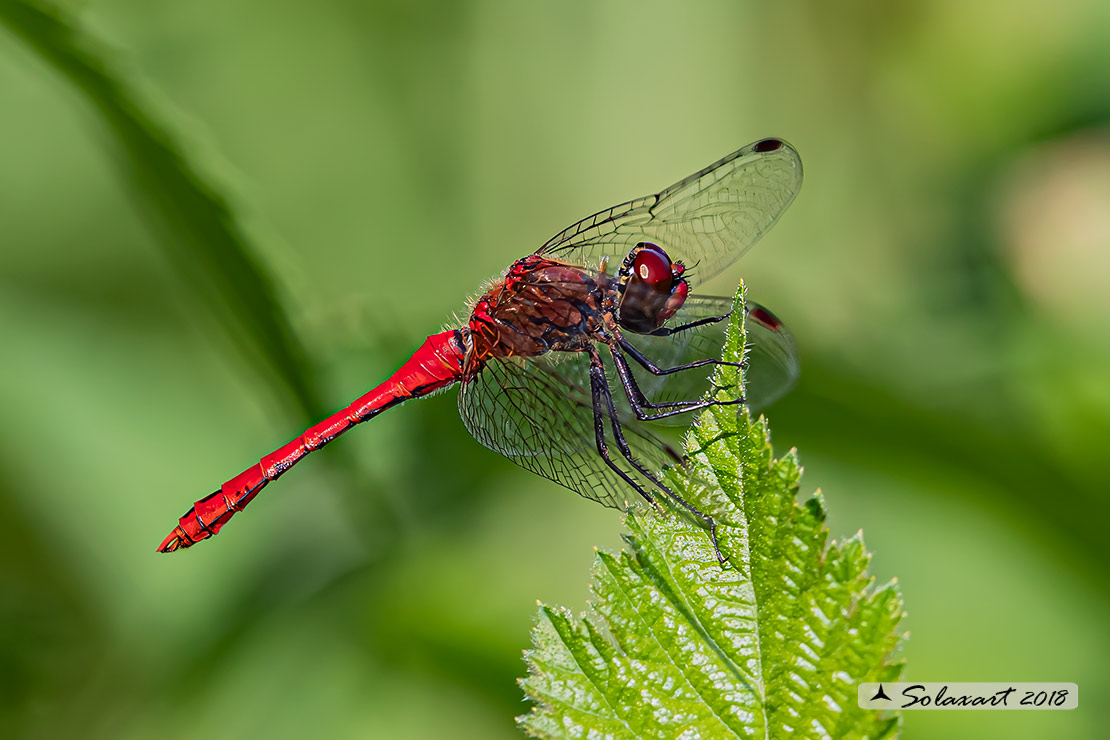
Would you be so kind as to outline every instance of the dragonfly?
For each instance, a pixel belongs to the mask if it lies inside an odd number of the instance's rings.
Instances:
[[[313,426],[194,503],[157,549],[171,553],[213,537],[266,487],[306,457],[356,425],[407,401],[459,384],[457,403],[464,426],[478,442],[526,469],[604,505],[624,510],[645,506],[659,510],[663,501],[707,529],[722,567],[727,562],[718,545],[716,518],[687,500],[660,471],[684,464],[684,458],[656,428],[711,406],[747,403],[752,409],[764,406],[788,391],[799,373],[794,338],[781,320],[768,309],[751,301],[745,304],[748,343],[744,395],[722,400],[710,391],[710,375],[718,361],[733,300],[692,292],[692,276],[707,280],[738,260],[775,224],[800,190],[803,169],[797,151],[781,138],[766,138],[747,145],[661,191],[602,210],[557,233],[533,253],[515,262],[473,301],[464,324],[430,336],[390,378],[330,417]]]

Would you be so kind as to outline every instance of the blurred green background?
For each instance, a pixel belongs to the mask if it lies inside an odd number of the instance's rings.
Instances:
[[[772,134],[793,142],[807,167],[802,195],[761,246],[707,290],[729,295],[739,277],[793,326],[804,369],[797,391],[769,410],[778,450],[799,446],[806,489],[823,488],[835,537],[864,528],[878,579],[899,578],[908,607],[907,679],[1079,682],[1082,708],[1069,713],[907,712],[903,737],[1105,737],[1104,701],[1110,686],[1107,450],[1110,432],[1110,6],[1104,0],[661,4],[634,2],[497,3],[102,0],[67,4],[194,164],[230,201],[257,265],[273,279],[273,300],[219,235],[228,221],[161,182],[176,166],[119,139],[130,132],[54,66],[33,39],[20,3],[0,2],[0,514],[0,736],[33,738],[270,737],[512,738],[535,599],[582,608],[593,546],[617,546],[620,517],[524,472],[473,442],[457,419],[453,393],[402,407],[351,434],[282,480],[214,542],[171,558],[153,550],[193,500],[385,377],[487,278],[580,216],[662,187],[748,142]]]

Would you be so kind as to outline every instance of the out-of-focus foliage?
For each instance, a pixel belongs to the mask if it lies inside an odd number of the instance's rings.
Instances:
[[[1106,439],[1110,437],[1110,216],[1110,7],[1100,0],[943,2],[473,3],[101,0],[64,4],[107,49],[107,70],[123,70],[133,115],[160,123],[243,230],[310,359],[303,373],[327,407],[338,407],[387,375],[487,277],[581,216],[659,187],[759,136],[782,135],[801,150],[808,183],[785,221],[709,291],[730,291],[739,277],[792,326],[803,355],[798,389],[772,408],[778,445],[803,447],[809,479],[821,481],[834,538],[865,528],[881,581],[897,573],[908,604],[907,679],[1077,680],[1087,697],[1110,693],[1104,616],[1110,608]],[[250,343],[231,322],[262,319],[212,303],[200,282],[224,280],[213,265],[167,256],[196,235],[197,224],[162,224],[98,105],[7,20],[0,30],[0,509],[0,736],[54,738],[245,737],[518,737],[520,650],[538,599],[581,605],[592,545],[617,545],[618,519],[482,450],[463,430],[449,397],[392,410],[285,477],[214,541],[172,558],[152,550],[187,505],[302,429],[301,404],[242,360]],[[1093,701],[1070,713],[906,712],[903,737],[1097,738],[1104,723]]]
[[[897,680],[903,665],[892,657],[901,639],[896,629],[904,610],[894,583],[875,588],[866,572],[870,558],[859,536],[829,544],[823,501],[815,495],[802,504],[796,501],[800,471],[794,454],[774,460],[766,421],[734,406],[717,406],[702,412],[684,440],[692,475],[717,484],[716,490],[677,485],[679,494],[703,510],[720,501],[719,539],[732,564],[723,569],[705,529],[679,517],[628,517],[630,553],[599,552],[593,566],[589,610],[579,619],[566,607],[541,606],[522,687],[538,705],[518,721],[532,736],[544,738],[791,738],[797,736],[886,739],[897,730],[898,717],[858,708],[855,689],[860,682]],[[744,358],[743,299],[738,291],[721,359],[738,364]],[[713,379],[717,400],[735,402],[741,371],[735,366],[718,366]]]
[[[181,271],[182,281],[194,286],[207,310],[217,309],[221,327],[230,331],[233,347],[252,360],[251,365],[273,371],[263,378],[284,382],[307,415],[324,413],[304,369],[303,350],[291,333],[285,311],[275,297],[268,275],[256,266],[242,228],[225,199],[197,173],[178,142],[148,113],[120,73],[104,60],[105,53],[72,20],[56,8],[33,0],[3,0],[0,4],[0,19],[82,92],[104,122],[119,149],[119,166],[137,200],[141,212],[156,220],[163,238],[158,242]]]

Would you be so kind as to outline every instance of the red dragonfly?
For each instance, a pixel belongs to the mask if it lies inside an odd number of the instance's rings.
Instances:
[[[717,545],[715,520],[686,501],[657,472],[683,458],[648,425],[726,402],[763,406],[787,391],[798,374],[794,343],[784,324],[764,306],[747,303],[748,350],[747,397],[729,401],[708,400],[709,372],[718,364],[732,299],[691,295],[691,274],[708,279],[738,259],[777,221],[799,191],[803,171],[797,152],[784,141],[770,137],[744,147],[658,193],[603,210],[559,232],[536,251],[511,265],[474,303],[465,326],[432,335],[388,380],[223,484],[217,491],[193,504],[157,550],[170,553],[213,536],[270,482],[353,426],[403,402],[459,383],[458,408],[466,428],[480,443],[529,470],[607,506],[624,509],[639,498],[657,508],[660,495],[708,529],[719,561],[726,562]],[[625,397],[614,399],[614,382]]]

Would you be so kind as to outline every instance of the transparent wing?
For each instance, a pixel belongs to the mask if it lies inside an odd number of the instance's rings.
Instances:
[[[752,301],[746,301],[746,325],[748,348],[745,388],[746,404],[754,410],[766,407],[786,393],[796,382],[799,370],[794,339],[784,323],[768,309]],[[729,321],[723,320],[664,337],[626,333],[624,338],[660,368],[670,368],[702,360],[720,358]],[[633,361],[632,370],[639,386],[650,401],[657,402],[700,399],[709,389],[714,366],[708,365],[667,375],[655,376]],[[691,296],[675,316],[666,323],[673,328],[703,319],[729,315],[732,305],[732,298],[709,296]],[[663,421],[672,424],[688,424],[689,420],[681,414]]]
[[[753,246],[777,221],[801,189],[802,167],[798,154],[789,144],[777,139],[766,139],[744,147],[658,193],[615,206],[587,218],[555,235],[536,252],[572,262],[598,264],[605,256],[618,265],[637,242],[649,241],[662,247],[671,259],[695,268],[702,281],[723,270]]]
[[[584,353],[556,353],[527,359],[491,359],[476,377],[463,383],[458,396],[459,412],[468,431],[484,446],[504,456],[524,468],[575,491],[579,495],[617,509],[637,508],[647,502],[604,462],[596,447],[594,415],[588,376],[589,359]],[[662,440],[624,410],[617,413],[627,441],[637,459],[653,472],[682,461],[678,449]],[[605,429],[612,460],[628,474],[651,490],[631,469],[612,441],[609,419],[605,417]],[[615,394],[619,409],[627,408]]]
[[[748,345],[747,366],[744,372],[746,404],[753,410],[764,408],[780,398],[793,388],[798,378],[800,370],[795,339],[784,323],[771,311],[757,303],[748,301],[746,305],[745,327]]]

